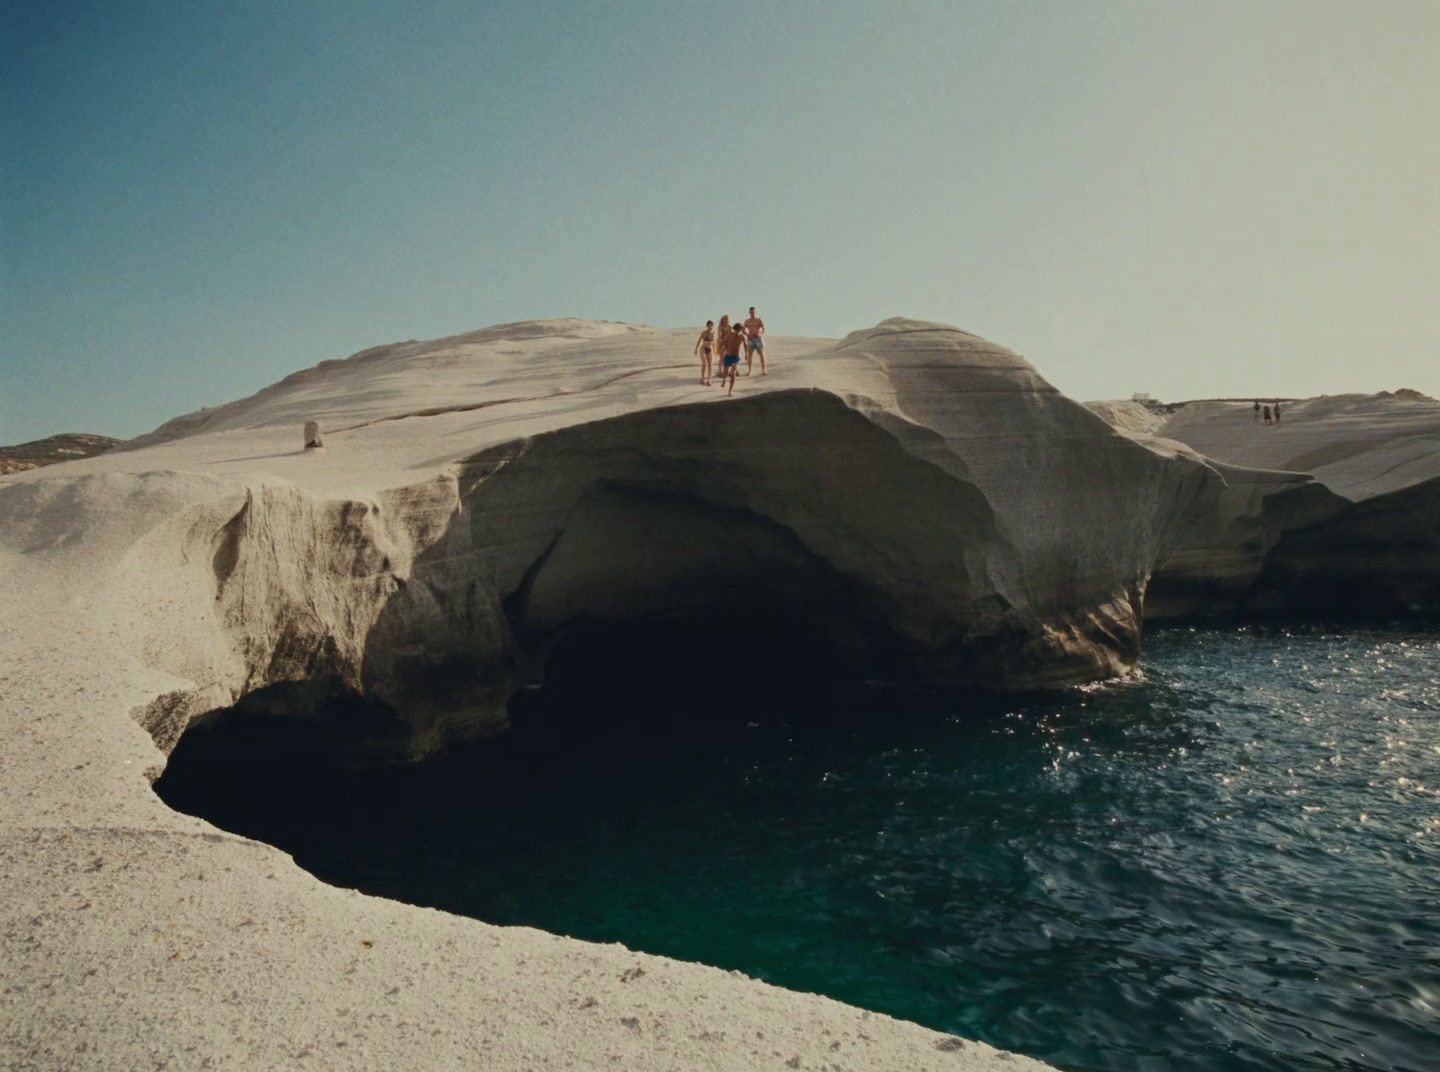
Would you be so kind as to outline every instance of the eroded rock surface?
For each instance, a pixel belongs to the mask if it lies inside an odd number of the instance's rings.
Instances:
[[[1215,464],[1125,408],[1126,435],[1056,392],[1016,354],[947,326],[895,319],[840,340],[770,338],[771,375],[743,378],[732,401],[699,384],[690,332],[578,321],[504,325],[442,340],[396,344],[303,371],[246,399],[179,418],[117,452],[0,480],[0,715],[7,740],[0,772],[1,932],[7,1010],[0,1022],[0,1063],[22,1067],[149,1067],[205,1054],[236,1067],[520,1068],[611,1063],[634,1069],[841,1063],[847,1068],[1040,1067],[907,1024],[717,971],[428,912],[323,886],[278,853],[168,810],[147,789],[170,747],[203,714],[241,701],[255,711],[309,712],[326,734],[367,742],[361,758],[394,758],[503,726],[508,696],[542,679],[575,638],[702,620],[776,621],[827,646],[849,670],[1010,688],[1086,680],[1123,671],[1137,656],[1146,584],[1152,613],[1325,604],[1337,590],[1366,592],[1379,605],[1435,595],[1437,484],[1428,477],[1427,400],[1403,397],[1405,435],[1367,439],[1360,410],[1329,404],[1340,439],[1301,443],[1302,406],[1285,414],[1294,452]],[[327,449],[304,451],[295,433],[308,418],[323,423]],[[1292,470],[1308,456],[1319,479]]]
[[[1199,402],[1180,405],[1156,433],[1180,441],[1213,458],[1236,466],[1307,473],[1340,495],[1358,501],[1440,476],[1440,402],[1410,389],[1371,395],[1351,394],[1285,401],[1281,422],[1269,427],[1255,420],[1252,402]]]
[[[0,703],[7,735],[0,834],[7,855],[3,963],[22,1016],[7,1017],[0,1053],[19,1067],[66,1067],[65,1041],[83,1041],[99,1066],[136,1067],[217,1051],[244,1067],[279,1067],[346,1044],[345,1067],[529,1067],[618,1062],[629,1068],[753,1068],[775,1048],[809,1066],[839,1053],[846,1067],[988,1067],[999,1057],[981,1045],[941,1054],[935,1033],[695,966],[646,961],[653,1005],[647,1013],[617,984],[635,955],[431,914],[320,886],[280,855],[166,810],[145,784],[194,718],[239,700],[259,706],[285,688],[321,715],[337,689],[389,714],[389,738],[369,724],[331,727],[407,755],[504,724],[506,697],[543,677],[555,653],[580,631],[726,615],[779,617],[838,652],[851,669],[1006,688],[1083,681],[1124,671],[1139,652],[1141,598],[1155,563],[1192,542],[1227,486],[1208,462],[1127,439],[1054,390],[1018,355],[951,327],[897,319],[839,341],[770,337],[771,375],[742,378],[733,400],[699,384],[691,332],[575,321],[506,325],[431,343],[405,343],[322,364],[239,402],[179,418],[122,451],[0,481]],[[295,433],[306,418],[323,422],[327,449],[303,451]]]
[[[1431,487],[1440,480],[1440,402],[1412,390],[1346,395],[1287,401],[1278,425],[1256,420],[1252,402],[1210,401],[1176,404],[1157,411],[1129,403],[1090,403],[1091,407],[1122,431],[1157,449],[1189,449],[1205,454],[1226,479],[1226,491],[1215,501],[1207,522],[1155,567],[1145,611],[1148,619],[1307,615],[1391,614],[1439,608],[1440,519]],[[1144,422],[1138,409],[1154,418]]]
[[[402,750],[422,753],[451,736],[501,729],[510,695],[544,680],[548,655],[575,630],[705,619],[784,621],[835,651],[852,674],[1005,689],[1067,684],[1122,674],[1139,656],[1142,596],[1155,564],[1186,544],[1227,489],[1213,468],[1195,456],[1133,442],[1054,390],[1017,354],[945,325],[898,320],[779,359],[774,376],[748,378],[737,398],[648,396],[634,381],[664,369],[650,352],[674,336],[612,325],[473,334],[457,356],[455,339],[376,351],[287,380],[250,400],[167,426],[169,442],[119,455],[132,467],[243,432],[216,426],[247,419],[255,432],[288,431],[293,394],[339,423],[345,395],[361,388],[365,414],[339,448],[361,469],[376,453],[367,441],[389,426],[446,418],[468,422],[449,455],[406,467],[409,479],[364,496],[329,496],[303,479],[248,478],[155,524],[137,544],[180,551],[165,567],[167,595],[186,594],[192,626],[174,642],[145,649],[151,665],[232,700],[278,685],[315,681],[385,705],[408,727]],[[141,718],[166,743],[201,704],[170,699]],[[621,367],[587,391],[576,336],[586,351],[607,341]],[[446,370],[502,399],[451,392],[452,406],[434,413],[435,378]],[[476,368],[498,343],[535,345],[506,377]],[[396,414],[407,375],[424,383],[423,411]],[[126,589],[138,574],[120,570],[107,582]],[[508,436],[512,406],[532,415]],[[205,468],[228,472],[223,455]]]

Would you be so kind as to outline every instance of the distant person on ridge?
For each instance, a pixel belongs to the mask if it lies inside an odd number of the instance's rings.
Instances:
[[[1263,420],[1265,425],[1268,426],[1272,423],[1272,412],[1271,408],[1268,404],[1263,407]]]
[[[733,394],[740,358],[740,350],[744,344],[745,334],[742,328],[736,327],[731,330],[722,347],[724,355],[722,361],[722,386],[728,378],[729,387],[726,392],[727,396]]]
[[[1274,404],[1273,410],[1275,423],[1279,423],[1281,419],[1281,406],[1278,399]]]
[[[712,364],[716,334],[713,320],[707,320],[705,327],[700,334],[693,351],[701,356],[701,385],[711,386]]]
[[[1254,419],[1257,424],[1261,419],[1261,411],[1262,407],[1259,401],[1255,400],[1253,405]]]
[[[764,341],[765,325],[763,319],[756,314],[756,309],[752,305],[749,309],[749,318],[743,323],[748,335],[746,360],[747,368],[747,376],[751,374],[754,355],[758,353],[760,360],[762,375],[767,374]]]

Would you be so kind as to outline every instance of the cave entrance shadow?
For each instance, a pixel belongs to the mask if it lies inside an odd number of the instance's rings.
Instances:
[[[171,807],[289,852],[298,864],[328,883],[489,919],[465,889],[433,888],[437,875],[465,870],[464,853],[503,854],[512,862],[579,838],[577,816],[599,815],[642,832],[655,814],[683,804],[698,782],[730,776],[734,764],[796,737],[834,739],[836,751],[892,747],[962,709],[981,738],[988,718],[1004,709],[1003,698],[984,693],[858,680],[849,673],[851,659],[817,629],[773,606],[756,605],[713,615],[575,626],[549,651],[544,686],[519,692],[510,700],[509,731],[412,762],[394,763],[386,742],[402,741],[408,728],[385,708],[337,687],[314,682],[271,687],[199,720],[180,740],[154,790]],[[464,836],[439,848],[437,829],[464,825]],[[453,869],[436,863],[434,853],[456,853]]]
[[[973,681],[991,673],[970,628],[981,621],[985,637],[1008,639],[1015,618],[1004,599],[986,591],[990,571],[1010,562],[989,504],[977,488],[927,459],[943,449],[936,435],[907,426],[883,429],[835,396],[794,390],[765,395],[730,406],[692,405],[645,411],[489,448],[462,461],[453,487],[459,509],[432,522],[437,532],[390,595],[365,638],[361,691],[390,704],[413,729],[414,751],[441,750],[509,728],[511,698],[547,681],[556,667],[579,683],[609,683],[616,696],[649,688],[650,677],[688,676],[711,692],[729,692],[731,667],[771,688],[803,676],[812,684],[842,677]],[[767,447],[779,429],[790,430],[782,445]],[[708,702],[705,690],[691,689],[698,707]]]
[[[337,504],[332,524],[342,534],[314,572],[322,593],[336,578],[369,587],[382,602],[360,645],[359,679],[332,637],[300,631],[276,641],[268,673],[313,680],[259,691],[232,711],[211,713],[182,737],[156,790],[172,806],[285,849],[326,880],[357,886],[363,866],[335,858],[322,831],[338,822],[359,846],[373,836],[395,837],[446,810],[507,814],[507,796],[543,789],[574,804],[574,785],[602,786],[610,769],[644,787],[651,770],[674,769],[678,753],[721,752],[755,727],[810,723],[836,730],[873,714],[867,680],[973,680],[987,653],[966,651],[973,619],[998,636],[1009,608],[987,589],[987,570],[1008,560],[991,508],[977,488],[927,460],[942,450],[935,434],[906,425],[883,429],[836,397],[801,391],[779,392],[721,407],[702,405],[647,411],[500,445],[463,460],[452,481],[438,481],[377,504]],[[409,568],[395,570],[374,533],[397,512],[426,539]],[[389,888],[371,877],[363,888],[408,899],[403,882]],[[779,429],[790,430],[781,446],[765,448]],[[441,770],[462,771],[452,783],[435,776]]]
[[[864,707],[865,686],[855,679],[855,660],[809,623],[774,605],[758,605],[714,614],[615,624],[594,623],[575,626],[553,647],[546,662],[544,687],[517,692],[508,706],[512,733],[534,739],[557,735],[595,738],[636,731],[654,735],[687,735],[699,727],[720,728],[759,723],[800,722],[858,717]]]

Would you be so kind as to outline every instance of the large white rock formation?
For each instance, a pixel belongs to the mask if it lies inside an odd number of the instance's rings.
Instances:
[[[1147,619],[1283,613],[1394,613],[1440,606],[1440,403],[1413,390],[1332,396],[1283,403],[1283,420],[1271,426],[1256,419],[1252,401],[1192,401],[1157,412],[1134,403],[1090,403],[1091,408],[1121,431],[1154,448],[1183,444],[1204,455],[1226,478],[1226,490],[1216,501],[1206,523],[1157,565],[1146,607]]]
[[[1286,401],[1281,422],[1269,427],[1255,420],[1252,402],[1200,402],[1181,405],[1156,430],[1156,434],[1178,440],[1208,456],[1236,466],[1307,474],[1337,493],[1356,502],[1440,477],[1440,402],[1410,389],[1369,395],[1350,394]]]
[[[0,705],[6,737],[0,778],[5,990],[0,1063],[17,1067],[146,1067],[165,1063],[268,1067],[697,1067],[985,1068],[999,1059],[991,1049],[716,971],[423,911],[326,887],[297,870],[282,854],[167,810],[146,784],[191,719],[276,683],[319,681],[376,699],[401,715],[407,753],[503,725],[510,692],[544,677],[548,657],[577,629],[700,619],[715,612],[778,615],[845,655],[856,669],[1003,688],[1080,681],[1122,672],[1138,654],[1142,594],[1154,564],[1191,541],[1227,487],[1215,469],[1190,453],[1136,443],[1056,392],[1016,354],[950,327],[896,319],[840,340],[770,339],[771,375],[743,378],[731,400],[698,383],[692,333],[576,320],[505,325],[447,339],[385,347],[298,373],[250,398],[176,419],[119,452],[0,480]],[[311,418],[322,424],[327,449],[304,451],[299,430]]]

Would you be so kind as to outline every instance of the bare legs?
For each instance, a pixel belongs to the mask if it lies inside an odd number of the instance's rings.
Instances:
[[[756,354],[759,354],[762,375],[767,375],[765,352],[763,346],[751,348],[747,341],[746,346],[746,375],[748,376],[752,374],[753,361]]]

